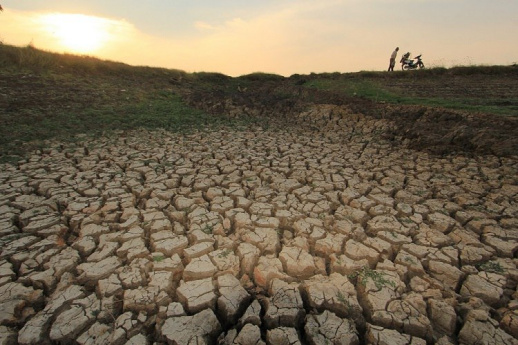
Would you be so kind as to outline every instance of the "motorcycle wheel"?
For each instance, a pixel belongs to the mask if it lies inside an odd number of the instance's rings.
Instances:
[[[410,68],[410,66],[408,65],[403,65],[402,68],[403,71],[411,69]]]
[[[425,66],[422,62],[420,65],[420,69],[424,69],[425,67]]]

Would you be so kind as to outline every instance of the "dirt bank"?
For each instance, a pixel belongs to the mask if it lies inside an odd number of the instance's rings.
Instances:
[[[500,156],[515,155],[518,151],[518,117],[509,117],[490,114],[476,113],[426,106],[388,104],[354,96],[347,96],[342,93],[313,89],[304,86],[310,81],[321,76],[295,76],[281,80],[262,81],[248,84],[246,88],[239,86],[229,86],[223,79],[220,84],[214,83],[212,88],[188,88],[184,95],[189,104],[216,115],[224,114],[236,116],[249,115],[259,116],[276,121],[284,121],[292,124],[299,119],[297,115],[311,107],[327,104],[349,109],[348,114],[360,114],[379,119],[386,119],[394,125],[383,134],[397,144],[403,143],[406,147],[439,155],[452,154],[475,155],[494,154]],[[472,97],[474,92],[478,97],[483,97],[483,92],[491,92],[490,89],[483,89],[480,85],[487,85],[504,97],[512,97],[509,93],[518,88],[512,76],[474,76],[457,77],[455,82],[466,86],[455,90],[454,98]],[[414,83],[420,85],[412,88],[417,96],[428,95],[442,95],[447,76],[439,80],[426,80]],[[401,88],[405,80],[384,79],[380,81],[394,88]],[[494,78],[503,80],[496,83]]]

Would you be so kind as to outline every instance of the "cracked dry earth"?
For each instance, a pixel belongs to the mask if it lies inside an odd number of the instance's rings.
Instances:
[[[391,124],[359,116],[310,132],[294,127],[250,128],[246,130],[219,130],[179,134],[162,131],[121,132],[98,138],[82,137],[76,144],[52,143],[16,166],[2,165],[0,175],[0,344],[413,344],[518,344],[518,274],[516,252],[518,245],[518,157],[494,157],[434,156],[385,141],[377,134]]]

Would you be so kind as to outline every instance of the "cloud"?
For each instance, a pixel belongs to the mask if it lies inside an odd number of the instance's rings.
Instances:
[[[464,9],[460,1],[422,0],[417,4],[405,0],[324,0],[320,1],[298,0],[294,1],[272,2],[255,13],[245,15],[236,11],[230,11],[223,16],[208,18],[201,15],[190,17],[190,27],[183,27],[162,36],[153,36],[141,31],[128,21],[107,18],[111,40],[94,54],[99,57],[138,65],[146,65],[180,69],[190,72],[199,71],[219,72],[234,76],[260,71],[288,75],[296,73],[327,72],[349,72],[363,70],[384,70],[388,65],[388,59],[395,46],[400,46],[401,52],[410,51],[415,55],[422,53],[426,64],[451,65],[457,61],[470,63],[515,62],[518,51],[509,34],[517,25],[505,19],[490,26],[480,26],[480,16],[484,11],[478,10],[460,17],[455,14]],[[32,41],[38,47],[51,50],[56,49],[52,37],[44,35],[42,30],[32,21],[39,13],[5,11],[2,15],[2,33],[5,43],[24,45]],[[194,7],[190,13],[196,13]]]

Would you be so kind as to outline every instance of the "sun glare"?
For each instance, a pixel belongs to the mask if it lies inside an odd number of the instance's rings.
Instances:
[[[41,20],[45,27],[52,36],[56,38],[63,49],[69,52],[83,54],[88,53],[92,53],[100,49],[108,40],[110,35],[109,32],[110,20],[98,17],[90,16],[79,14],[64,14],[54,13],[42,15]]]

